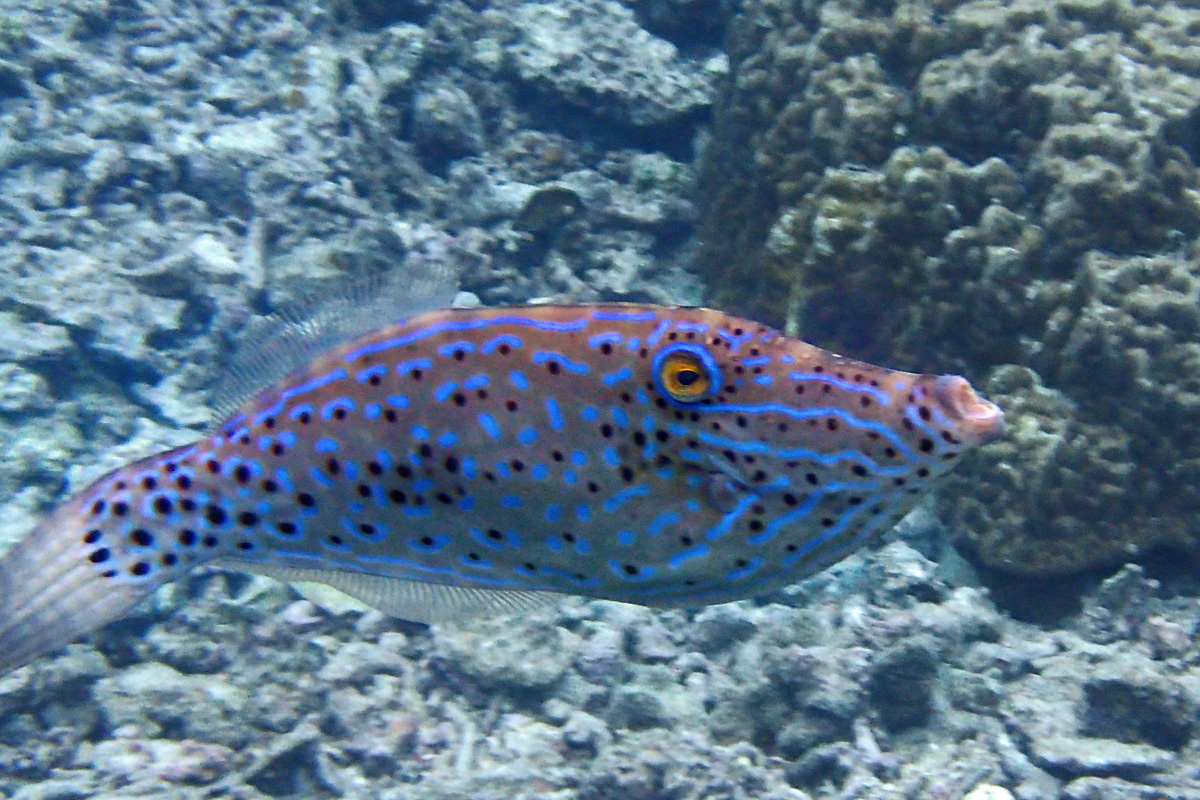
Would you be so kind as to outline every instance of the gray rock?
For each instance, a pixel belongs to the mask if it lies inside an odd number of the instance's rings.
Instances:
[[[752,636],[758,627],[742,604],[725,604],[705,608],[697,614],[688,630],[687,642],[690,647],[710,655],[730,648]]]
[[[938,643],[927,635],[902,641],[885,650],[878,658],[873,666],[869,686],[871,703],[877,709],[884,724],[889,730],[897,731],[923,723],[932,710],[934,679],[940,659],[940,649]]]
[[[1177,786],[1153,786],[1112,778],[1085,777],[1074,780],[1062,788],[1061,800],[1200,800],[1200,789]]]
[[[1162,673],[1160,666],[1143,657],[1128,653],[1110,663],[1099,666],[1089,673],[1083,685],[1085,705],[1082,732],[1089,735],[1114,739],[1129,743],[1147,742],[1160,748],[1179,749],[1190,740],[1197,710],[1189,695]]]

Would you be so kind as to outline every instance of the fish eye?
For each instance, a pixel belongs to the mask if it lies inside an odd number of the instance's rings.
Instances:
[[[703,348],[688,344],[680,344],[664,349],[655,360],[655,378],[659,389],[670,398],[681,403],[693,403],[710,396],[716,387],[720,385],[719,374],[715,361]]]

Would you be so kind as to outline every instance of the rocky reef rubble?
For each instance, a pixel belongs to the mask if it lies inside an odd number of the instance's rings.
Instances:
[[[262,579],[211,571],[158,595],[144,613],[59,656],[0,678],[0,791],[13,798],[239,797],[671,799],[723,796],[788,799],[1016,798],[1020,800],[1189,798],[1200,763],[1195,710],[1200,706],[1200,653],[1194,642],[1200,602],[1172,594],[1132,565],[1090,592],[1083,609],[1054,628],[1039,628],[1006,618],[979,589],[951,584],[942,569],[901,540],[875,553],[856,556],[766,604],[741,603],[684,612],[578,600],[519,619],[485,619],[432,628],[410,625]]]

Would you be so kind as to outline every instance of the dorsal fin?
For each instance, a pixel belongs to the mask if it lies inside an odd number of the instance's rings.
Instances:
[[[449,306],[455,298],[458,277],[448,268],[427,268],[422,272],[409,269],[383,274],[349,277],[321,283],[288,306],[253,320],[236,342],[234,353],[208,394],[208,403],[217,420],[223,420],[239,410],[246,402],[283,378],[305,366],[322,353],[378,329],[426,312]]]

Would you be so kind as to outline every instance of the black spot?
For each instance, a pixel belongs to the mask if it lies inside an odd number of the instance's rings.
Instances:
[[[240,551],[249,551],[253,549],[253,543],[244,540],[237,543],[236,548]]]
[[[736,423],[738,427],[742,428],[746,428],[748,423],[746,416],[739,415],[736,419]]]
[[[153,545],[154,541],[152,535],[147,531],[143,529],[136,529],[130,533],[130,539],[136,546],[143,547],[148,547]]]
[[[628,483],[632,481],[634,477],[634,473],[632,469],[628,466],[623,466],[620,471],[621,476],[624,481]]]
[[[210,473],[214,474],[218,474],[221,470],[221,466],[218,461],[212,460],[206,461],[206,468]]]
[[[179,532],[177,538],[178,542],[183,546],[190,547],[196,543],[197,537],[196,533],[192,530],[188,529],[184,529]]]
[[[516,472],[522,472],[525,467],[524,462],[518,459],[513,459],[510,463],[511,468]]]
[[[691,536],[686,535],[682,535],[680,538],[680,543],[684,546],[691,546],[694,542]]]
[[[118,491],[124,491],[127,487],[126,481],[117,481],[114,488]]]
[[[102,533],[99,529],[94,529],[85,534],[82,541],[86,544],[94,544],[102,537]]]
[[[365,536],[371,537],[376,535],[377,530],[372,524],[363,523],[358,526],[360,532]]]
[[[279,443],[273,443],[270,449],[271,453],[276,456],[282,456],[286,451],[285,447]]]
[[[929,477],[930,473],[927,467],[920,467],[917,471],[917,476],[923,479]]]
[[[192,481],[190,477],[186,475],[179,475],[175,482],[178,489],[185,490],[190,488],[192,484]]]
[[[258,520],[257,515],[251,512],[242,512],[238,518],[240,524],[246,527],[251,527],[257,524]]]
[[[346,409],[342,407],[338,407],[333,411],[332,416],[334,419],[340,421],[346,418],[348,413]]]
[[[934,443],[931,439],[927,438],[923,438],[919,443],[919,448],[922,452],[926,453],[931,452],[934,448]]]
[[[600,431],[604,438],[611,438],[614,432],[612,426],[607,423],[601,424]]]
[[[304,411],[297,416],[297,420],[300,424],[305,425],[309,424],[311,420],[311,415],[308,411]]]
[[[491,540],[499,541],[503,539],[503,534],[499,530],[495,529],[488,529],[486,534]]]
[[[124,517],[128,512],[128,505],[122,501],[118,501],[113,504],[112,509],[114,515],[118,517]]]
[[[393,502],[399,505],[402,505],[406,503],[407,498],[404,492],[396,489],[393,489],[388,492],[389,499]]]
[[[859,400],[861,406],[865,408],[871,405],[871,398],[866,396],[861,396]]]
[[[538,567],[531,562],[526,562],[522,565],[525,569],[531,572],[536,572]]]
[[[299,505],[303,507],[311,507],[315,506],[315,499],[310,493],[301,492],[296,495],[296,500]]]
[[[273,480],[267,479],[261,482],[261,487],[265,493],[274,493],[279,490],[278,484]]]
[[[749,529],[753,532],[761,532],[764,528],[764,524],[761,520],[757,519],[751,519],[748,524]]]
[[[130,574],[139,577],[147,575],[151,569],[150,565],[146,562],[139,561],[132,565],[130,569]]]
[[[497,349],[500,355],[505,356],[509,355],[511,351],[510,346],[506,343],[501,343]]]
[[[556,361],[552,360],[547,362],[547,369],[550,375],[558,375],[560,372],[560,364]]]
[[[340,546],[344,543],[341,537],[337,535],[330,535],[328,538],[329,543],[334,546]]]
[[[647,440],[645,434],[640,431],[638,431],[633,434],[633,440],[635,444],[640,447],[645,445]]]
[[[472,552],[467,553],[467,557],[470,561],[477,562],[481,560],[481,558],[478,553]]]
[[[452,401],[456,406],[461,407],[465,406],[466,402],[466,396],[461,392],[457,392],[452,395]]]
[[[242,485],[246,485],[249,481],[251,477],[251,470],[247,465],[242,464],[234,469],[233,476],[236,482]]]
[[[219,526],[225,524],[227,517],[225,511],[218,506],[213,505],[208,507],[205,513],[207,519],[212,525]]]
[[[519,407],[518,403],[514,400],[508,400],[505,405],[506,409],[510,412],[516,412]]]
[[[624,574],[631,576],[636,576],[638,573],[638,568],[634,565],[630,564],[626,564],[622,567]]]
[[[829,431],[837,431],[839,427],[839,421],[835,418],[830,417],[826,421],[826,426]]]
[[[142,484],[143,488],[147,491],[153,491],[157,486],[157,481],[153,476],[148,476],[142,479]]]
[[[860,464],[856,464],[851,467],[852,473],[857,476],[862,477],[867,475],[867,471],[866,467]]]
[[[427,547],[432,547],[435,543],[433,538],[428,536],[424,536],[419,539],[420,545]]]
[[[110,556],[110,551],[106,548],[100,548],[89,554],[89,560],[93,563],[98,564],[107,561]]]
[[[171,513],[173,506],[170,500],[164,496],[157,496],[153,502],[153,507],[156,512],[161,515],[166,515]]]
[[[452,503],[453,501],[450,495],[444,492],[440,492],[435,495],[435,499],[437,499],[440,503],[448,505]]]
[[[412,369],[410,372],[410,378],[413,380],[420,380],[423,374],[420,369]]]
[[[598,350],[604,355],[610,355],[613,351],[612,345],[607,342],[603,342]]]
[[[210,535],[206,535],[202,541],[202,545],[206,548],[212,549],[218,546],[219,541],[216,536]]]
[[[182,511],[190,513],[196,510],[196,503],[193,499],[187,498],[181,499],[179,504]]]
[[[340,464],[336,458],[329,458],[326,463],[326,470],[329,475],[338,475],[340,471]]]
[[[377,374],[372,374],[368,379],[369,385],[373,386],[379,386],[381,382],[381,376]]]
[[[932,416],[930,409],[926,406],[921,406],[918,410],[918,414],[923,421],[929,421]]]
[[[390,409],[385,410],[383,415],[386,421],[390,423],[395,423],[399,419],[395,411]]]
[[[806,481],[811,485],[818,485],[819,480],[816,474],[812,472],[806,473]]]
[[[165,567],[171,567],[175,565],[177,561],[177,556],[172,553],[164,553],[159,562]]]
[[[563,452],[556,450],[552,452],[552,459],[556,462],[562,462],[564,459]]]
[[[290,522],[281,522],[276,525],[277,530],[284,535],[293,535],[297,532],[297,528],[295,524]]]
[[[428,458],[432,455],[433,451],[431,446],[427,444],[423,444],[418,447],[418,453],[420,457],[424,458]]]
[[[824,527],[832,527],[836,522],[831,518],[826,517],[821,519],[821,525]]]
[[[594,482],[588,482],[587,488],[590,493],[598,493],[599,489],[598,485]]]
[[[401,478],[408,479],[412,477],[412,469],[405,465],[401,465],[396,467],[395,471]]]

